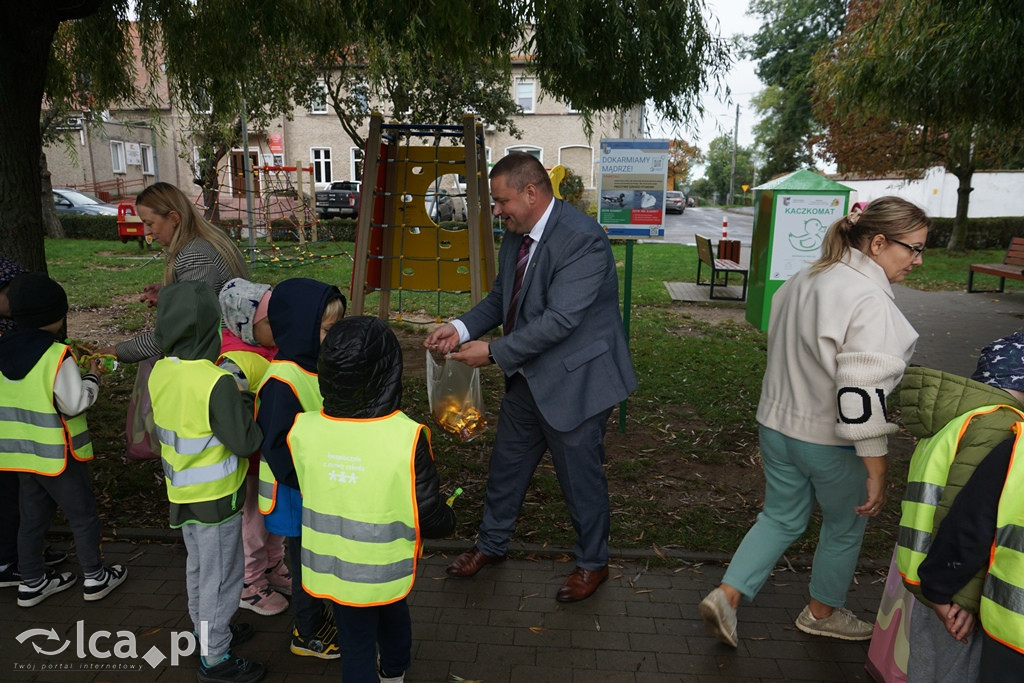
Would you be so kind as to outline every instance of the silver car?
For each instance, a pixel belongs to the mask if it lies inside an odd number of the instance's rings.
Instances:
[[[665,209],[666,213],[677,213],[681,214],[684,212],[686,205],[684,194],[680,191],[666,191],[665,196]]]
[[[81,191],[68,188],[53,188],[52,193],[56,211],[60,215],[76,214],[81,215],[103,215],[118,216],[118,207],[113,204],[103,202],[95,196]]]

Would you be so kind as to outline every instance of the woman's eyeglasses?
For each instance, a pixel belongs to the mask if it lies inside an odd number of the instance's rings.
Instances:
[[[905,247],[913,252],[917,256],[923,256],[923,254],[926,250],[926,247],[917,247],[895,239],[886,237],[887,240],[895,243]]]

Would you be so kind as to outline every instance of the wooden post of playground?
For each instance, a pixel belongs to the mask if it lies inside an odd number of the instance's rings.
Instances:
[[[476,137],[480,143],[476,148],[478,176],[478,194],[481,207],[481,217],[483,225],[481,230],[482,242],[484,249],[484,262],[486,266],[486,273],[492,279],[496,274],[493,222],[488,176],[489,172],[486,157],[486,147],[484,143],[484,132],[482,122],[476,122]]]
[[[390,316],[390,300],[392,288],[392,273],[394,268],[400,267],[395,258],[396,230],[404,231],[406,227],[403,213],[402,224],[397,226],[388,222],[395,216],[395,190],[397,186],[396,169],[400,142],[397,136],[389,136],[385,152],[385,177],[384,186],[385,208],[384,213],[385,221],[381,226],[383,234],[381,250],[381,260],[378,317],[387,321]],[[380,133],[378,134],[377,149],[379,150]]]
[[[479,169],[477,165],[476,123],[474,114],[468,114],[463,117],[463,134],[465,161],[467,198],[468,205],[467,214],[470,273],[470,286],[472,303],[475,305],[483,299],[483,288],[480,256],[481,250],[480,215]]]
[[[379,152],[382,128],[382,115],[378,112],[373,112],[370,118],[369,131],[366,141],[359,211],[357,221],[355,251],[353,263],[353,277],[350,306],[352,315],[362,315],[365,301],[365,288],[367,273],[370,233],[376,182],[379,166]]]
[[[304,224],[306,216],[303,181],[302,182],[303,175],[302,160],[298,159],[295,163],[297,178],[296,184],[298,195],[297,199],[301,208],[302,219],[299,223],[298,228],[298,234],[300,245],[304,246],[306,245]],[[287,170],[283,171],[287,174]]]
[[[303,194],[303,203],[304,211],[309,213],[314,219],[310,221],[311,225],[311,238],[313,242],[319,241],[318,232],[318,222],[316,221],[315,198],[315,185],[312,164],[307,173],[300,160],[300,164],[297,168],[299,173],[304,175],[308,178],[309,190],[308,194]],[[299,187],[301,193],[303,184],[301,181],[302,175],[300,175]]]

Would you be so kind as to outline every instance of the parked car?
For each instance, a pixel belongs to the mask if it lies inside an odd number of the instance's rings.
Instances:
[[[665,196],[665,209],[666,213],[677,213],[682,214],[686,208],[686,204],[684,194],[679,191],[666,191]]]
[[[118,216],[118,209],[116,205],[104,202],[91,194],[68,188],[53,188],[52,193],[56,211],[60,215],[101,215]]]
[[[695,207],[696,203],[695,198],[691,196],[686,196],[686,206],[689,207]]]
[[[356,218],[358,214],[360,195],[360,183],[356,181],[338,181],[330,184],[329,189],[315,192],[316,211],[319,219],[325,219],[335,216]]]
[[[448,191],[443,189],[435,191],[434,189],[428,189],[425,198],[425,206],[428,216],[436,223],[440,223],[446,221],[453,221],[455,216],[455,207],[453,199],[451,195]]]

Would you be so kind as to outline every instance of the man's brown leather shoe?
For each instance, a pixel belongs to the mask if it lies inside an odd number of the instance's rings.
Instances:
[[[588,570],[578,567],[570,575],[558,592],[555,599],[559,602],[573,602],[582,600],[592,595],[596,590],[608,577],[608,568],[606,566],[597,570]]]
[[[485,565],[503,561],[505,557],[494,557],[486,555],[475,547],[471,550],[460,554],[446,569],[448,576],[464,578],[473,576]]]

